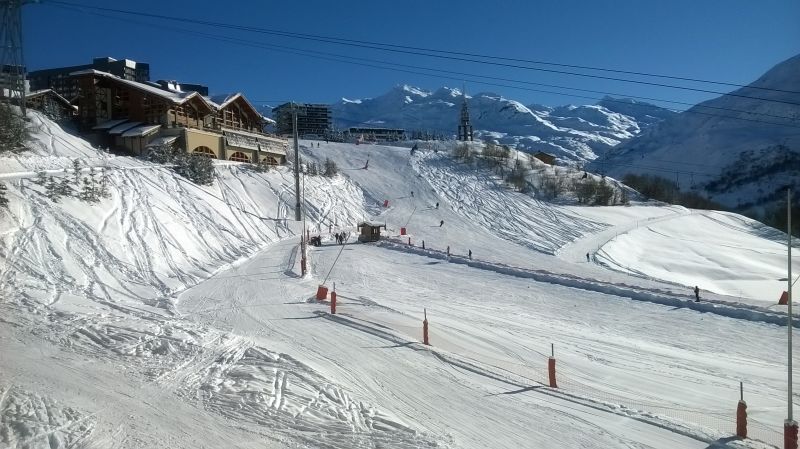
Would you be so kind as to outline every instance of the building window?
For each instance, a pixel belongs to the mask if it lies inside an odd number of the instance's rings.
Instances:
[[[205,146],[199,146],[194,149],[193,152],[209,158],[216,159],[216,156],[214,152],[209,148]]]
[[[271,156],[270,156],[263,157],[267,164],[272,165],[278,165],[278,163],[277,159]]]
[[[250,162],[250,158],[245,154],[241,152],[235,152],[230,156],[229,160],[239,162]]]

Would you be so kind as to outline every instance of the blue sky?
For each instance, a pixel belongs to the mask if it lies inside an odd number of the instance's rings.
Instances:
[[[793,0],[653,0],[465,1],[407,0],[402,2],[349,0],[264,1],[144,0],[133,1],[65,0],[69,2],[256,27],[403,45],[680,76],[747,84],[777,63],[800,52],[800,2]],[[150,62],[152,79],[173,79],[210,85],[211,94],[241,91],[254,101],[334,102],[340,98],[363,98],[380,95],[396,84],[409,84],[432,90],[444,85],[461,86],[465,76],[433,77],[317,59],[262,47],[266,45],[279,45],[336,54],[509,79],[694,103],[716,96],[711,94],[431,58],[337,45],[139,17],[111,18],[59,7],[46,1],[23,7],[25,57],[29,70],[88,63],[92,57],[107,56]],[[468,92],[493,91],[522,102],[552,105],[592,103],[602,95],[572,92],[584,98],[484,85],[467,79]],[[203,37],[195,33],[206,33],[246,41],[249,46]],[[650,79],[713,90],[732,90],[728,87]],[[658,103],[682,110],[680,105]],[[531,89],[555,90],[527,85]]]

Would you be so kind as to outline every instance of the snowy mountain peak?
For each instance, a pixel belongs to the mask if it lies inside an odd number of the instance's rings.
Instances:
[[[537,105],[531,107],[493,92],[481,92],[467,97],[473,124],[479,139],[483,136],[531,152],[542,151],[556,155],[564,162],[578,162],[595,159],[599,153],[639,133],[645,128],[675,113],[646,103],[626,101],[618,104],[615,99],[605,98],[596,105],[572,105],[555,108]],[[355,124],[380,123],[386,126],[402,128],[412,131],[432,131],[443,136],[452,136],[457,128],[463,94],[460,88],[442,87],[432,91],[408,85],[398,85],[379,97],[359,100],[344,100],[332,106],[335,127],[346,128]]]
[[[408,85],[402,85],[400,88],[405,92],[416,96],[423,97],[428,97],[431,93],[420,88]]]
[[[628,173],[649,174],[676,179],[682,190],[693,189],[724,205],[742,211],[759,213],[776,198],[776,192],[792,184],[799,188],[800,173],[795,169],[800,163],[800,141],[796,119],[800,114],[800,95],[800,54],[778,64],[748,86],[697,105],[682,113],[663,116],[664,109],[627,99],[603,99],[599,104],[621,113],[631,112],[631,108],[661,120],[647,132],[613,149],[604,163],[610,174],[620,178]],[[783,148],[785,153],[775,160],[775,149]]]

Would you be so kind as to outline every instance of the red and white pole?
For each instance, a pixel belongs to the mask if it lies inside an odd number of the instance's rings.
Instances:
[[[428,323],[426,309],[424,309],[423,333],[423,343],[426,345],[430,345],[429,340]]]
[[[747,438],[747,405],[743,398],[743,385],[740,381],[740,400],[737,405],[736,420],[736,433],[737,437],[742,438]]]
[[[554,344],[551,343],[551,356],[548,360],[548,368],[549,386],[552,388],[558,388],[556,380],[556,360],[554,356]]]

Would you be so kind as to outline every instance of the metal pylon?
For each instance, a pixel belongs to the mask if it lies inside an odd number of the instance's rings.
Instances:
[[[2,77],[3,101],[10,103],[18,101],[24,117],[26,116],[25,85],[26,72],[23,59],[22,26],[22,5],[31,1],[29,0],[0,0],[0,73]]]

